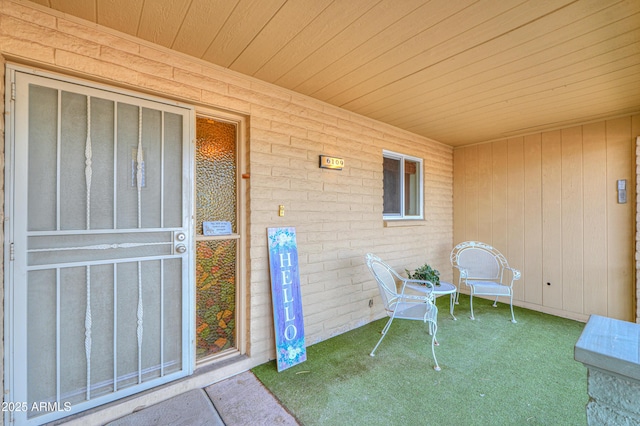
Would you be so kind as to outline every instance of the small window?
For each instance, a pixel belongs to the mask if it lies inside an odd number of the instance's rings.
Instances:
[[[423,219],[422,160],[417,158],[412,157],[388,151],[383,151],[383,189],[384,193],[383,200],[383,219]]]

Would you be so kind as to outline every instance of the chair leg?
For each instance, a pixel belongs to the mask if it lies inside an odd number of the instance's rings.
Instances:
[[[513,295],[511,295],[510,306],[512,319],[511,322],[513,323],[517,323],[514,316],[512,300],[513,299]]]
[[[387,332],[394,318],[395,317],[391,317],[388,321],[385,326],[381,332],[382,336],[381,337],[373,349],[370,354],[371,358],[375,356],[375,352],[380,344],[386,335]]]
[[[495,309],[497,306],[497,304],[499,296],[496,296],[496,300],[495,298],[493,305],[492,305]]]
[[[433,339],[435,346],[439,346],[439,344],[435,338],[435,334],[437,329],[437,325],[432,322],[429,322],[429,334],[433,336]]]
[[[470,318],[471,320],[475,320],[473,308],[473,292],[471,292],[470,297],[470,306],[471,314]]]
[[[441,369],[437,361],[437,359],[435,353],[435,348],[438,344],[436,340],[436,338],[437,324],[433,323],[430,323],[430,327],[431,329],[431,324],[433,324],[433,329],[434,329],[432,337],[432,345],[431,343],[432,355],[434,360],[435,366],[433,367],[435,371],[441,371]]]
[[[383,328],[381,332],[382,335],[385,335],[389,329],[392,321],[393,321],[394,317],[393,315],[388,321]]]

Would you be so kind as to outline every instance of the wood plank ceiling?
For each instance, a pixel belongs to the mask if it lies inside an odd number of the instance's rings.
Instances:
[[[640,111],[640,0],[235,0],[31,0],[37,3],[327,102],[453,146],[464,145]]]

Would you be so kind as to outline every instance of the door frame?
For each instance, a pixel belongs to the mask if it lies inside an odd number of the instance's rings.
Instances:
[[[207,357],[199,361],[195,359],[196,367],[206,366],[240,355],[247,355],[249,334],[248,317],[249,293],[247,289],[248,277],[247,261],[250,257],[247,251],[248,229],[248,213],[246,207],[248,196],[248,183],[251,174],[243,172],[248,165],[246,142],[247,144],[247,117],[243,115],[220,110],[197,106],[193,121],[194,129],[196,117],[207,118],[236,125],[236,151],[237,158],[236,163],[236,179],[237,231],[238,257],[236,261],[236,346],[235,350],[230,349],[219,354]],[[195,215],[196,185],[195,155],[194,153],[193,164],[193,193],[192,198],[194,202],[193,210]],[[193,248],[194,252],[192,270],[195,277],[196,260],[195,251],[196,236],[194,228]],[[195,308],[195,278],[193,282],[194,292],[194,310]],[[195,130],[194,130],[193,147],[195,153]],[[195,349],[195,325],[193,341]]]

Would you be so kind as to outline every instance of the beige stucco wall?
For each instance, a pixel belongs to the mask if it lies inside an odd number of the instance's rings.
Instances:
[[[4,60],[175,100],[204,109],[230,111],[246,117],[248,125],[246,147],[248,160],[241,173],[249,173],[248,185],[247,242],[248,347],[249,359],[237,365],[237,372],[275,357],[273,338],[266,228],[278,226],[295,226],[297,231],[307,344],[311,344],[362,325],[383,315],[376,287],[363,262],[364,253],[373,251],[399,269],[416,267],[428,261],[442,271],[444,280],[451,277],[448,257],[453,237],[453,161],[452,148],[329,105],[117,33],[22,2],[0,0],[0,53]],[[386,224],[382,219],[382,149],[423,158],[425,169],[425,221]],[[321,153],[341,157],[345,160],[344,171],[319,170],[318,157]],[[204,384],[207,379],[174,388],[173,392]],[[285,205],[286,216],[278,217],[278,207]],[[224,375],[233,374],[234,368],[226,367]],[[148,396],[144,403],[154,403],[154,398]],[[139,401],[129,403],[128,407],[142,405]],[[369,299],[374,299],[373,308],[369,307]]]
[[[636,188],[635,140],[640,131],[640,113],[576,126],[460,148],[454,151],[454,242],[476,239],[490,243],[502,251],[512,265],[522,271],[522,279],[514,288],[516,304],[537,310],[584,321],[594,314],[630,321],[636,321],[636,269],[635,264]],[[620,205],[617,200],[617,182],[620,178],[627,180],[628,202]]]

